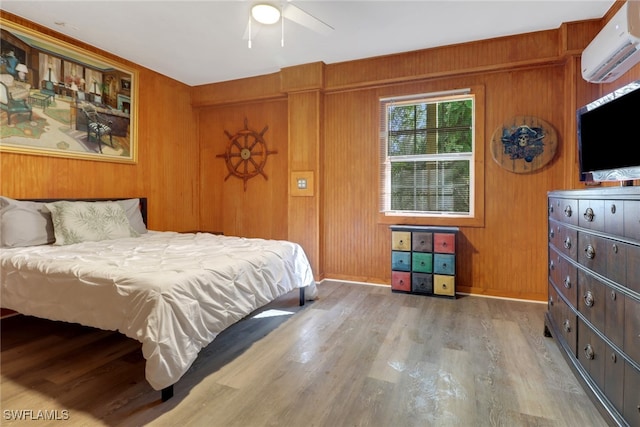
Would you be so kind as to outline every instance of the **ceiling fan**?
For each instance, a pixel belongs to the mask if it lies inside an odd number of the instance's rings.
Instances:
[[[251,48],[252,39],[258,32],[262,25],[272,25],[280,22],[282,30],[281,45],[284,46],[284,20],[286,19],[296,23],[318,33],[326,35],[333,31],[333,27],[302,9],[292,4],[290,0],[285,4],[278,6],[268,3],[264,3],[254,4],[251,8],[249,19],[243,38],[248,41],[248,47]]]

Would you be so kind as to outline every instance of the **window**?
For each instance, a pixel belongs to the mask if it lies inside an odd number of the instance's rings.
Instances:
[[[440,93],[381,100],[381,131],[380,135],[381,157],[381,212],[388,216],[411,216],[465,218],[474,217],[474,201],[475,97],[468,89],[463,91]]]

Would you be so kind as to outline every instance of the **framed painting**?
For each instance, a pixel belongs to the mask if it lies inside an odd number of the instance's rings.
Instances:
[[[66,42],[0,18],[1,43],[0,48],[0,151],[27,154],[112,162],[137,163],[137,147],[138,75],[137,70]]]

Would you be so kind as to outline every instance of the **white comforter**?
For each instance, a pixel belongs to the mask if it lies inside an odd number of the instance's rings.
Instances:
[[[306,287],[306,298],[316,298],[316,289],[311,268],[302,248],[292,242],[221,236],[203,233],[189,234],[151,231],[139,237],[77,244],[66,246],[39,246],[23,248],[0,249],[1,306],[21,313],[54,320],[73,322],[106,330],[116,330],[141,342],[146,364],[146,378],[154,389],[159,390],[176,383],[196,359],[198,352],[226,328],[259,307],[296,288]]]

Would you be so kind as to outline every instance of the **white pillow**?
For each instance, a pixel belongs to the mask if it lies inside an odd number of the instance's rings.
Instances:
[[[144,222],[140,208],[140,199],[137,198],[133,199],[118,200],[117,202],[124,208],[127,217],[131,226],[137,233],[142,234],[147,233],[148,231]]]
[[[45,204],[52,216],[55,239],[55,245],[65,245],[89,241],[107,240],[128,237],[136,237],[140,235],[131,227],[123,206],[116,202],[105,202],[60,201]]]
[[[51,244],[55,241],[52,221],[50,212],[45,208],[44,203],[29,201],[20,201],[3,196],[0,196],[0,247],[19,247]]]

